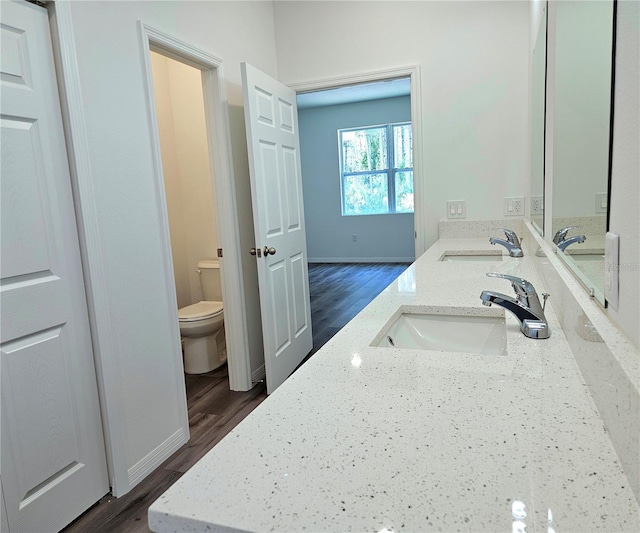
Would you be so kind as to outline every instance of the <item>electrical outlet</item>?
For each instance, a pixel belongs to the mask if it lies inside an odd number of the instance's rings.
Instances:
[[[352,237],[352,242],[357,242],[358,238],[359,237],[355,234],[353,234]]]
[[[543,196],[532,196],[531,199],[531,215],[542,215],[543,213]]]
[[[504,200],[504,216],[524,216],[524,197],[506,197]]]
[[[450,219],[462,218],[466,218],[466,200],[459,200],[457,201],[447,201],[447,218]]]

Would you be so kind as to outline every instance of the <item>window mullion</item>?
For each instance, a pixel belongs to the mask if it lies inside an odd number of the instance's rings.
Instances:
[[[394,167],[394,149],[393,145],[394,141],[393,132],[393,125],[387,125],[387,162],[388,160],[387,169],[388,191],[388,208],[390,213],[395,213],[396,209],[395,200],[395,177],[393,169]]]

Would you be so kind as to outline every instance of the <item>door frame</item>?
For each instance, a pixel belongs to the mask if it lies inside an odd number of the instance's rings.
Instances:
[[[425,243],[425,229],[426,182],[423,169],[422,114],[422,100],[420,70],[420,65],[409,65],[379,70],[308,81],[292,83],[285,83],[297,93],[301,93],[332,89],[352,85],[382,81],[400,78],[410,78],[410,97],[413,144],[413,162],[414,192],[415,199],[414,206],[414,221],[415,255],[416,259],[426,250]]]
[[[166,289],[175,294],[175,285],[162,164],[161,149],[155,103],[150,52],[154,51],[198,69],[202,72],[202,79],[212,191],[215,199],[215,213],[221,247],[224,251],[224,266],[221,270],[229,380],[231,390],[248,391],[252,388],[246,313],[244,306],[244,283],[242,277],[239,225],[234,185],[227,99],[221,59],[148,25],[138,21],[146,80],[148,114],[155,173],[156,206],[161,229]],[[178,308],[175,304],[175,323],[178,324]]]

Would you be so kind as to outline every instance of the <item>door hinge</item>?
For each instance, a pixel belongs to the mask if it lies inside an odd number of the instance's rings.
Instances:
[[[222,258],[223,256],[223,250],[222,248],[218,248],[217,251],[217,256],[218,258]]]

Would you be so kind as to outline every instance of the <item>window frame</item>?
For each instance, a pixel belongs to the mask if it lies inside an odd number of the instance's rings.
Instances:
[[[412,155],[411,158],[413,164],[413,128],[411,120],[391,123],[338,129],[338,139],[340,174],[341,216],[362,216],[408,214],[414,214],[415,210],[415,202],[412,211],[397,211],[396,200],[396,174],[399,172],[411,172],[413,181],[413,166],[400,168],[395,166],[395,151],[393,131],[395,126],[411,126]],[[382,169],[352,172],[344,172],[343,132],[372,130],[385,128],[386,142],[386,147],[387,169]],[[379,213],[345,213],[345,177],[356,176],[376,175],[379,174],[386,174],[387,178],[387,211]]]

